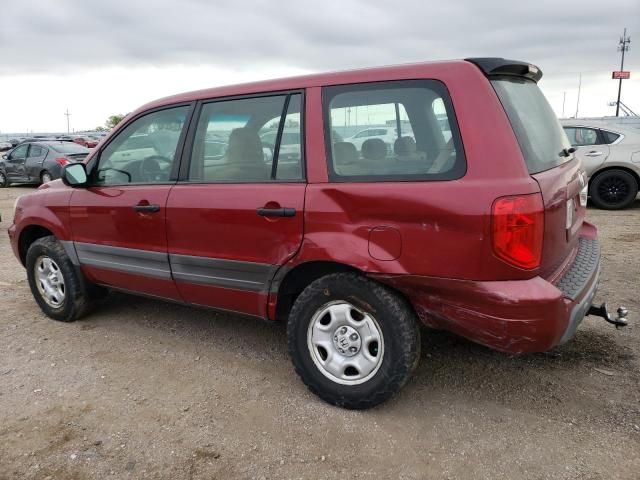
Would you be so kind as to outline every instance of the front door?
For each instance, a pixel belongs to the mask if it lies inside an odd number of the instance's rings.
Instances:
[[[94,282],[135,292],[179,300],[179,295],[172,279],[168,260],[166,236],[166,205],[168,196],[177,175],[179,154],[184,136],[184,126],[190,111],[190,106],[180,106],[156,111],[139,117],[128,124],[102,149],[96,161],[92,161],[89,170],[89,187],[74,190],[70,204],[70,213],[74,244],[83,272]]]
[[[169,255],[172,273],[182,297],[188,302],[265,317],[269,285],[276,270],[296,253],[302,241],[305,187],[300,136],[301,126],[301,93],[295,93],[203,103],[193,137],[188,174],[171,190],[167,204],[167,234]],[[298,135],[290,135],[285,154],[283,150],[285,125],[287,132],[297,131]]]
[[[22,144],[15,148],[8,156],[5,166],[6,173],[9,180],[22,181],[26,180],[25,177],[25,162],[29,144]]]

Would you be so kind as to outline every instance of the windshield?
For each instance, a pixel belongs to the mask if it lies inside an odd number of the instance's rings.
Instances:
[[[527,79],[515,77],[496,78],[491,82],[499,97],[506,112],[516,136],[529,171],[532,175],[555,167],[573,158],[563,152],[570,147],[568,139],[551,107],[535,82]]]

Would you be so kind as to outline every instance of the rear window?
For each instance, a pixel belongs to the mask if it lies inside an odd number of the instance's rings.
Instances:
[[[466,170],[464,152],[450,98],[445,85],[435,80],[410,80],[324,87],[323,94],[326,139],[330,177],[332,181],[352,182],[450,180],[462,177]]]
[[[493,79],[491,82],[499,97],[506,112],[516,136],[524,157],[529,173],[534,174],[559,166],[573,157],[564,155],[564,149],[570,148],[569,142],[553,110],[535,82],[524,78],[510,77]]]
[[[50,145],[53,149],[60,153],[72,155],[73,154],[88,154],[89,150],[85,147],[75,143],[71,142],[61,142],[58,144]]]

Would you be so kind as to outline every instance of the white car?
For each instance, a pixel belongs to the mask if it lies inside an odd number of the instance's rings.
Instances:
[[[343,139],[346,142],[352,143],[358,151],[361,151],[363,143],[368,139],[377,138],[383,140],[387,146],[388,152],[393,152],[394,143],[398,137],[396,128],[392,127],[372,127],[360,131],[351,137]],[[403,128],[402,132],[402,136],[409,136],[413,138],[413,132],[408,128],[406,132]]]
[[[581,158],[584,167],[589,179],[589,194],[594,205],[599,208],[606,209],[621,209],[630,206],[636,198],[640,187],[640,130],[631,126],[596,120],[588,120],[572,119],[560,121],[570,142],[576,149],[576,155]]]

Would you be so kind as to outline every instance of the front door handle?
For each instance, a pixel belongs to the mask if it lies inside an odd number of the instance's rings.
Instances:
[[[156,204],[144,204],[140,205],[141,204],[133,206],[133,208],[136,212],[147,213],[156,213],[160,211],[160,206]]]
[[[257,213],[259,216],[270,217],[294,217],[296,214],[296,208],[257,208]]]

